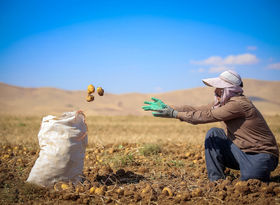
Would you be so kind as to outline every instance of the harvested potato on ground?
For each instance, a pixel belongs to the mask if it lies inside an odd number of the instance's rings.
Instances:
[[[89,191],[91,193],[89,194],[94,194],[95,192],[96,187],[91,187]]]
[[[94,93],[95,89],[95,88],[91,83],[88,87],[88,94]]]
[[[192,191],[192,196],[195,197],[199,197],[203,195],[203,192],[201,188],[197,188]]]
[[[59,191],[70,189],[70,188],[69,184],[63,183],[64,182],[59,182],[54,185],[54,190]]]
[[[173,196],[173,194],[170,188],[168,187],[164,187],[162,191],[162,195],[163,194],[167,196]]]
[[[96,188],[94,192],[95,194],[100,195],[104,195],[105,192],[104,189],[100,188]]]
[[[103,91],[102,87],[98,87],[97,90],[98,94],[101,96],[105,95],[104,94],[104,89]]]
[[[61,187],[63,190],[69,189],[70,188],[68,184],[62,184]]]

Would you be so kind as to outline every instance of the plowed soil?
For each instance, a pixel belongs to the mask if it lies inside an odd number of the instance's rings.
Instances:
[[[280,170],[279,166],[272,174],[270,183],[264,183],[258,180],[251,180],[243,182],[239,181],[239,171],[228,169],[225,171],[227,176],[225,180],[221,180],[214,183],[207,180],[207,173],[204,155],[204,149],[201,145],[193,146],[181,143],[175,144],[170,142],[161,144],[135,144],[131,143],[111,144],[104,146],[92,144],[87,148],[83,173],[83,183],[74,185],[66,182],[60,182],[49,188],[41,188],[25,182],[32,167],[38,156],[39,149],[30,146],[20,145],[0,144],[0,203],[3,204],[82,204],[263,204],[280,204]]]

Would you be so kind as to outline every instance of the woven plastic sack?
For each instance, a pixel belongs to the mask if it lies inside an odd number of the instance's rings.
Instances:
[[[85,116],[81,110],[76,112],[65,112],[62,116],[58,117],[50,115],[43,118],[40,130],[38,136],[40,151],[39,156],[32,169],[27,180],[29,182],[46,187],[51,186],[56,182],[60,181],[64,181],[76,183],[81,181],[81,179],[84,163],[85,150],[88,142],[87,133],[87,126],[85,122]]]

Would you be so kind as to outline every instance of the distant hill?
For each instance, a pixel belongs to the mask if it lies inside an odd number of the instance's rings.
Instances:
[[[102,98],[95,93],[95,100],[90,103],[86,102],[85,98],[87,94],[87,90],[81,91],[69,91],[53,88],[26,88],[13,86],[2,83],[0,83],[0,114],[25,115],[38,115],[59,114],[63,112],[77,110],[82,110],[88,115],[143,115],[151,113],[142,111],[141,107],[145,100],[149,100],[153,96],[161,99],[168,104],[173,105],[181,105],[185,104],[194,105],[201,105],[209,103],[213,100],[213,88],[206,87],[201,87],[183,90],[178,90],[170,92],[155,94],[141,94],[139,93],[115,94],[106,93]],[[262,113],[270,115],[280,114],[280,94],[279,90],[280,86],[280,81],[263,81],[251,79],[244,79],[244,94],[249,97]]]

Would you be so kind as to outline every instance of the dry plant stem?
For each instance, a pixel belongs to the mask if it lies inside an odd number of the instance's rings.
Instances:
[[[224,201],[218,198],[219,197],[211,196],[213,198],[219,201],[223,204],[224,204]]]

